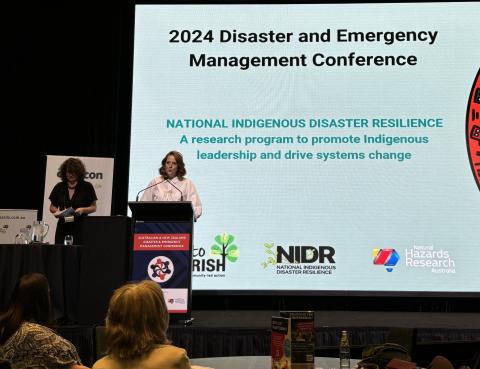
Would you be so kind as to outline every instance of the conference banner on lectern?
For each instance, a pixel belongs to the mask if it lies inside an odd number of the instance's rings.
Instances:
[[[141,222],[135,222],[133,240],[132,280],[153,280],[162,286],[169,313],[178,314],[184,314],[188,311],[191,283],[190,261],[191,257],[191,225],[179,223]]]
[[[480,59],[477,21],[480,17],[480,2],[293,4],[151,4],[135,5],[135,21],[129,190],[129,200],[145,187],[161,165],[162,156],[171,149],[181,151],[187,170],[186,176],[194,181],[203,205],[203,214],[195,224],[192,267],[193,289],[212,293],[284,291],[295,293],[365,291],[382,293],[425,292],[480,293],[478,270],[480,189],[480,94],[478,78]]]

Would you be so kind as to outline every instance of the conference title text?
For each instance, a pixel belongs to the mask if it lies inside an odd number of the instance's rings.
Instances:
[[[271,30],[263,32],[245,32],[234,29],[228,30],[184,30],[170,30],[169,35],[169,43],[180,45],[188,44],[192,45],[205,44],[204,52],[209,50],[208,44],[219,44],[224,45],[233,44],[237,46],[248,45],[257,45],[248,50],[248,55],[238,55],[241,51],[234,55],[218,55],[220,49],[215,50],[213,54],[201,53],[189,53],[188,60],[190,67],[199,68],[237,68],[241,70],[247,70],[253,68],[278,67],[377,67],[381,66],[394,67],[406,67],[418,65],[420,59],[417,54],[397,53],[390,51],[393,46],[408,43],[421,45],[417,50],[421,51],[423,46],[433,46],[437,40],[438,31],[426,30],[384,31],[360,31],[345,29],[327,29],[321,32],[278,32]],[[366,50],[365,45],[370,44],[380,44],[386,48],[386,52],[381,54],[366,54],[351,50],[335,55],[330,54],[328,50],[333,43],[341,45],[355,44],[362,45],[362,50]],[[284,47],[274,48],[289,43],[296,43],[300,45],[311,44],[320,44],[324,45],[325,50],[318,50],[308,53],[297,53],[293,55],[286,55]],[[252,54],[253,50],[258,51],[258,45],[262,45],[268,45],[269,54],[261,55]]]

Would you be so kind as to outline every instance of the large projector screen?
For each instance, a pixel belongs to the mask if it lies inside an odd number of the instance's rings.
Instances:
[[[292,5],[136,5],[135,24],[129,195],[129,201],[157,175],[163,156],[172,149],[183,153],[188,176],[195,184],[203,204],[203,214],[194,225],[193,289],[218,293],[274,291],[357,293],[368,291],[384,293],[415,292],[480,292],[477,258],[480,250],[480,198],[478,178],[480,174],[480,84],[477,76],[480,65],[479,28],[480,2],[454,3],[328,4]]]

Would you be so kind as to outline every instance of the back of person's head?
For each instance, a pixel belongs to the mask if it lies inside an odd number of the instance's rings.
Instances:
[[[452,363],[446,357],[442,356],[436,356],[431,362],[428,367],[428,369],[454,369],[454,367]]]
[[[166,334],[168,327],[169,317],[163,293],[159,285],[152,281],[143,281],[138,283],[129,283],[116,290],[110,300],[106,321],[106,340],[109,353],[121,360],[129,360],[137,358],[151,351],[156,345],[169,343]]]
[[[0,339],[0,344],[4,343],[12,334],[16,332],[22,323],[26,321],[44,325],[50,325],[51,321],[51,307],[49,286],[48,281],[44,275],[39,273],[31,273],[21,277],[16,286],[7,312],[0,317],[0,332],[2,332]]]

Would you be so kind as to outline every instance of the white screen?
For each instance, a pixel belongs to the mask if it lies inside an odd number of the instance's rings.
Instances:
[[[129,192],[130,201],[157,173],[164,155],[172,149],[182,152],[188,176],[195,184],[203,204],[203,214],[195,224],[193,290],[394,291],[475,292],[480,290],[478,267],[480,194],[470,164],[466,141],[466,113],[470,92],[480,65],[479,31],[480,2],[454,3],[271,5],[136,5]],[[233,42],[233,32],[248,42]],[[234,237],[233,241],[221,236],[225,233]]]

